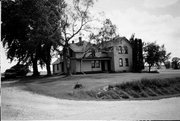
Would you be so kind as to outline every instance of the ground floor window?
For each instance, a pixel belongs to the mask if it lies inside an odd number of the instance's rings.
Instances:
[[[129,63],[128,58],[125,58],[126,67],[127,66],[129,66]]]
[[[122,67],[123,65],[123,59],[121,58],[119,58],[119,66]]]
[[[57,66],[57,72],[59,69],[59,64],[55,65]]]
[[[94,68],[100,68],[100,61],[96,60],[95,62],[95,60],[91,62],[91,67]]]

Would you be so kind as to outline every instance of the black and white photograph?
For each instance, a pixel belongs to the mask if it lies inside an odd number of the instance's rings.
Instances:
[[[0,93],[1,99],[1,120],[65,120],[169,120],[180,120],[180,0],[0,0],[0,18],[1,22],[0,27],[1,36],[0,47],[0,55],[1,89]]]

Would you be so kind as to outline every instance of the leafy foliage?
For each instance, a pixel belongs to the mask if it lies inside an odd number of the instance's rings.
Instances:
[[[18,61],[22,61],[27,55],[27,50],[26,50],[28,38],[29,36],[28,34],[30,30],[28,26],[28,22],[24,12],[21,10],[21,6],[19,2],[17,2],[17,3],[10,0],[6,0],[8,1],[2,1],[2,38],[3,46],[6,47],[7,51],[7,59],[8,57],[11,61],[15,58],[19,59],[18,60]]]
[[[175,69],[180,69],[180,58],[177,57],[173,57],[172,60],[172,68]]]
[[[161,62],[165,63],[165,60],[166,62],[169,58],[171,53],[166,54],[166,51],[164,45],[160,46],[157,44],[155,43],[157,42],[153,42],[151,43],[147,43],[145,47],[144,46],[145,58],[145,63],[146,61],[149,65],[149,73],[151,68],[151,67],[155,65],[159,66],[159,63],[163,63]]]
[[[46,64],[47,68],[48,74],[51,74],[50,69],[51,53],[51,49],[56,49],[61,35],[59,29],[59,20],[61,19],[61,15],[63,14],[62,8],[66,7],[65,1],[61,0],[43,0],[39,1],[35,0],[17,0],[13,1],[9,0],[3,0],[2,3],[2,39],[3,45],[7,50],[7,56],[11,61],[17,58],[19,63],[29,63],[29,64],[33,63],[33,69],[36,75],[37,73],[38,75],[37,65],[37,61],[39,61],[41,65]]]
[[[143,44],[141,39],[134,38],[134,33],[130,39],[130,42],[132,46],[133,52],[133,72],[141,72],[142,69],[144,69],[143,54]]]
[[[112,23],[110,19],[107,19],[103,21],[103,26],[100,28],[99,29],[97,34],[92,33],[90,36],[90,39],[92,39],[96,40],[97,44],[102,43],[106,41],[107,41],[111,40],[117,36],[117,27]]]

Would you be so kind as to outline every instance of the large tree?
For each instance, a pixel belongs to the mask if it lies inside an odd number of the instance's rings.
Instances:
[[[3,46],[6,47],[7,51],[7,58],[11,60],[11,61],[15,58],[19,61],[17,62],[21,62],[27,54],[26,51],[27,41],[29,37],[28,34],[30,30],[28,26],[28,22],[24,16],[24,14],[22,10],[21,11],[20,3],[15,2],[10,0],[3,0],[2,3],[2,36],[1,41],[3,42]]]
[[[60,24],[59,22],[63,13],[62,9],[66,7],[66,6],[65,2],[62,0],[46,0],[42,1],[39,1],[37,5],[37,8],[41,8],[37,10],[36,13],[39,16],[35,16],[32,26],[32,37],[35,41],[36,40],[38,48],[37,47],[36,55],[38,55],[39,59],[41,64],[45,63],[46,64],[47,72],[48,75],[51,75],[50,65],[51,61],[51,52],[52,48],[54,50],[57,48],[59,39],[60,39],[61,35],[60,30],[59,32],[61,26],[58,25]]]
[[[144,69],[143,54],[143,43],[141,39],[139,39],[135,38],[135,35],[133,34],[130,39],[130,42],[132,46],[133,52],[132,51],[133,59],[133,70],[132,68],[133,72],[141,72],[142,70],[143,69]]]
[[[90,23],[92,20],[92,18],[90,16],[90,10],[89,12],[90,7],[92,7],[94,3],[94,0],[72,0],[72,3],[68,4],[66,8],[65,7],[63,11],[64,13],[61,17],[59,30],[61,34],[61,37],[59,41],[59,46],[62,46],[63,48],[63,55],[64,63],[66,71],[66,76],[71,75],[71,64],[69,48],[70,44],[70,41],[76,37],[80,32],[85,30],[86,31],[90,29],[89,21]]]
[[[52,74],[51,73],[50,68],[51,55],[50,54],[52,47],[52,45],[55,49],[57,47],[57,43],[61,35],[59,31],[59,21],[61,18],[61,14],[63,14],[62,10],[65,6],[65,4],[63,0],[43,0],[39,1],[35,0],[17,0],[13,1],[9,0],[3,0],[2,3],[2,39],[4,47],[6,47],[7,51],[7,58],[11,59],[11,61],[17,58],[18,62],[27,63],[32,63],[33,67],[33,74],[35,75],[39,75],[37,65],[39,60],[40,64],[46,64],[48,75]]]

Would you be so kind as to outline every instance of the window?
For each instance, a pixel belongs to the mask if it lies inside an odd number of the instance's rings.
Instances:
[[[95,61],[91,61],[91,67],[94,68],[95,68]]]
[[[100,68],[100,61],[95,61],[95,66],[96,68]]]
[[[119,46],[119,51],[118,49],[120,55],[121,53],[122,55],[122,48],[123,47]]]
[[[121,58],[119,58],[119,66],[122,67],[123,65],[123,59]]]
[[[128,54],[128,47],[126,46],[124,46],[124,53],[127,54]]]
[[[99,61],[95,60],[97,61],[92,61],[91,63],[91,67],[94,68],[100,68],[100,61]]]
[[[57,72],[59,69],[59,64],[55,65],[57,66]]]
[[[129,63],[128,58],[125,58],[126,67],[127,66],[129,66]]]

